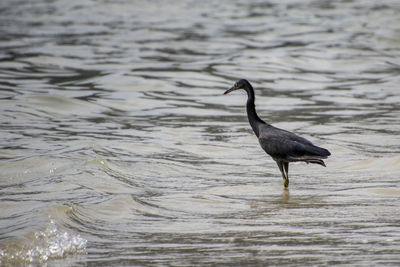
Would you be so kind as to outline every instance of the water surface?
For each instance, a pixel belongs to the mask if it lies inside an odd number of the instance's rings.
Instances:
[[[398,265],[400,261],[400,189],[398,185],[400,178],[400,5],[395,1],[251,1],[91,1],[22,1],[0,2],[0,210],[0,265],[47,264],[53,266],[88,265],[98,266],[133,265],[213,266],[278,265]],[[326,167],[293,163],[290,168],[291,190],[284,191],[278,167],[260,148],[245,115],[245,92],[222,95],[238,78],[248,78],[255,88],[257,109],[260,116],[273,125],[295,132],[332,151]]]

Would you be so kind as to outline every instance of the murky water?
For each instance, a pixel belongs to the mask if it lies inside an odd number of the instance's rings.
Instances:
[[[22,1],[1,1],[0,8],[0,265],[45,264],[57,266],[83,265],[104,266],[131,265],[205,266],[286,265],[300,266],[338,264],[369,265],[399,265],[400,260],[400,4],[396,1],[94,1]],[[255,88],[257,109],[261,117],[272,124],[298,133],[333,152],[325,168],[315,165],[291,164],[291,189],[285,192],[277,165],[260,148],[245,115],[245,92],[221,96],[238,78],[248,78]]]

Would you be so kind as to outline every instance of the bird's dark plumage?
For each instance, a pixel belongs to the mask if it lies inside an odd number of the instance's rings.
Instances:
[[[254,91],[250,83],[246,79],[241,79],[235,83],[235,85],[223,94],[227,94],[238,89],[243,89],[248,93],[247,108],[247,113],[250,124],[253,130],[258,138],[260,145],[266,153],[270,155],[276,162],[282,174],[285,187],[288,187],[289,182],[288,173],[289,162],[302,161],[308,163],[313,163],[325,166],[324,159],[331,155],[328,150],[314,145],[308,140],[293,133],[282,129],[277,128],[265,122],[258,117],[255,108],[255,98]]]

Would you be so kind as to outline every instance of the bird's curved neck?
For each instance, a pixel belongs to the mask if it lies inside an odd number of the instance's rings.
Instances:
[[[255,98],[254,91],[251,85],[249,84],[248,84],[245,89],[248,95],[247,106],[246,105],[247,111],[248,119],[251,126],[253,130],[257,137],[259,137],[259,128],[261,124],[265,124],[265,122],[259,118],[259,117],[256,112],[255,107]]]

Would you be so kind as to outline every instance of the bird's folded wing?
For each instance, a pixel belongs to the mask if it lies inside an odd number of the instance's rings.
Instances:
[[[289,139],[281,136],[271,136],[267,137],[263,137],[259,138],[260,145],[266,153],[270,155],[274,158],[288,159],[292,159],[308,157],[324,157],[328,156],[325,149],[315,146],[310,143],[305,144],[300,142],[296,140]]]

